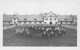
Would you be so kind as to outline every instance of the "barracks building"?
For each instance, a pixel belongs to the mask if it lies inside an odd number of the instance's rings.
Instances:
[[[43,13],[41,13],[37,15],[31,14],[33,15],[20,15],[16,14],[12,15],[3,14],[3,24],[16,24],[14,23],[21,24],[72,24],[77,22],[77,15],[60,15],[56,14],[51,11],[48,13],[41,14]]]

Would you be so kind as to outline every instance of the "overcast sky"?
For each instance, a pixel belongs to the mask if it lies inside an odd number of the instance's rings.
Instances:
[[[0,12],[2,13],[6,12],[4,13],[11,14],[15,13],[22,14],[34,14],[32,13],[37,14],[38,14],[42,12],[43,13],[51,11],[53,11],[53,13],[62,14],[66,14],[64,15],[68,14],[72,14],[79,15],[80,13],[80,0],[0,0]]]

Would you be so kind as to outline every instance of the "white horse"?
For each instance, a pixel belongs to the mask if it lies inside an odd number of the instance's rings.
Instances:
[[[24,30],[24,28],[20,29],[21,28],[17,29],[16,28],[16,33],[22,33]]]
[[[27,34],[30,34],[29,30],[27,29],[25,30]]]

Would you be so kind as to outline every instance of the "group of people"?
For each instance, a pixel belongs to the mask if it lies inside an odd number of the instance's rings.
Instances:
[[[42,37],[49,37],[47,36],[53,37],[57,34],[59,36],[65,33],[65,30],[59,26],[58,27],[50,26],[31,26],[24,28],[20,29],[22,28],[16,29],[16,33],[18,34],[25,35],[29,37],[31,37],[32,36],[30,32],[32,30],[36,32],[38,32],[42,34]]]

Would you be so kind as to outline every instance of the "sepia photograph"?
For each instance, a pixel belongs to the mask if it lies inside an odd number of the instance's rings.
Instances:
[[[77,18],[79,14],[79,10],[80,10],[78,5],[79,3],[79,1],[77,0],[7,0],[3,1],[5,0],[0,0],[3,5],[3,7],[2,8],[4,9],[2,9],[0,8],[3,13],[2,12],[3,24],[3,34],[2,32],[3,40],[2,38],[3,42],[3,47],[12,46],[33,46],[44,47],[42,46],[48,47],[46,46],[53,47],[77,47]]]

